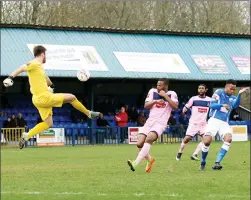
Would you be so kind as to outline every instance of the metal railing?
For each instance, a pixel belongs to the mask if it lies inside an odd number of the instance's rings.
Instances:
[[[250,120],[251,118],[251,111],[241,106],[240,105],[238,109],[237,110],[237,111],[242,120]]]
[[[128,144],[128,127],[118,127],[114,127],[96,128],[65,128],[65,139],[64,141],[65,145],[97,145],[102,144],[100,145],[113,144]],[[187,126],[178,125],[168,127],[166,130],[158,139],[155,143],[180,143],[184,137],[186,132]],[[9,146],[17,146],[22,134],[25,130],[24,128],[1,128],[1,144]],[[25,146],[37,146],[36,139],[36,135],[28,140]],[[200,141],[200,136],[195,136],[192,141]],[[215,140],[220,142],[220,137],[216,135]]]
[[[25,130],[25,128],[2,128],[1,131],[1,144],[3,145],[14,146],[18,146],[18,143],[20,139],[22,134]]]

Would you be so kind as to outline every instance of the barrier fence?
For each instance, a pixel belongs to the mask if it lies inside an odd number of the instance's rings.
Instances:
[[[60,140],[63,145],[85,145],[108,144],[128,144],[128,127],[114,127],[96,128],[89,128],[91,127],[83,128],[51,128],[53,129],[43,137],[51,139],[51,141],[61,143],[55,140]],[[177,126],[170,126],[158,139],[155,143],[180,143],[184,137],[186,132],[187,126],[175,125]],[[25,130],[24,128],[1,128],[1,144],[5,146],[17,146],[22,134]],[[42,138],[41,134],[37,139],[35,135],[27,141],[26,146],[37,146],[37,140]],[[200,141],[200,136],[195,136],[192,141]],[[221,141],[220,137],[218,135],[215,137],[215,141]],[[58,129],[63,130],[60,134],[53,130]]]
[[[25,128],[2,128],[1,131],[1,144],[11,146],[17,146],[22,134],[25,130]]]

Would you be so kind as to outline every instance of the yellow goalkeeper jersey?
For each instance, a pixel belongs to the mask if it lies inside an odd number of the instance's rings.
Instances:
[[[32,61],[27,64],[26,68],[28,75],[30,87],[30,90],[33,95],[38,95],[46,91],[48,92],[47,79],[46,81],[47,76],[43,67],[41,63],[37,61]]]

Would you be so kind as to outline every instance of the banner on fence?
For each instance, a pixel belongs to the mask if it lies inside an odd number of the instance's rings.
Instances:
[[[65,138],[64,128],[51,128],[38,135],[37,136],[37,146],[64,146]]]
[[[128,143],[131,144],[137,144],[138,136],[139,133],[142,133],[142,127],[128,127]]]
[[[235,141],[248,141],[247,126],[245,125],[233,125],[232,127],[231,125],[232,133],[232,140]]]

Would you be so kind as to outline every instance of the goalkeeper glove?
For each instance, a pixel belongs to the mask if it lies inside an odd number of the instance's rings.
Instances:
[[[5,87],[9,87],[13,85],[14,84],[13,79],[15,77],[10,76],[4,80],[3,83]]]

